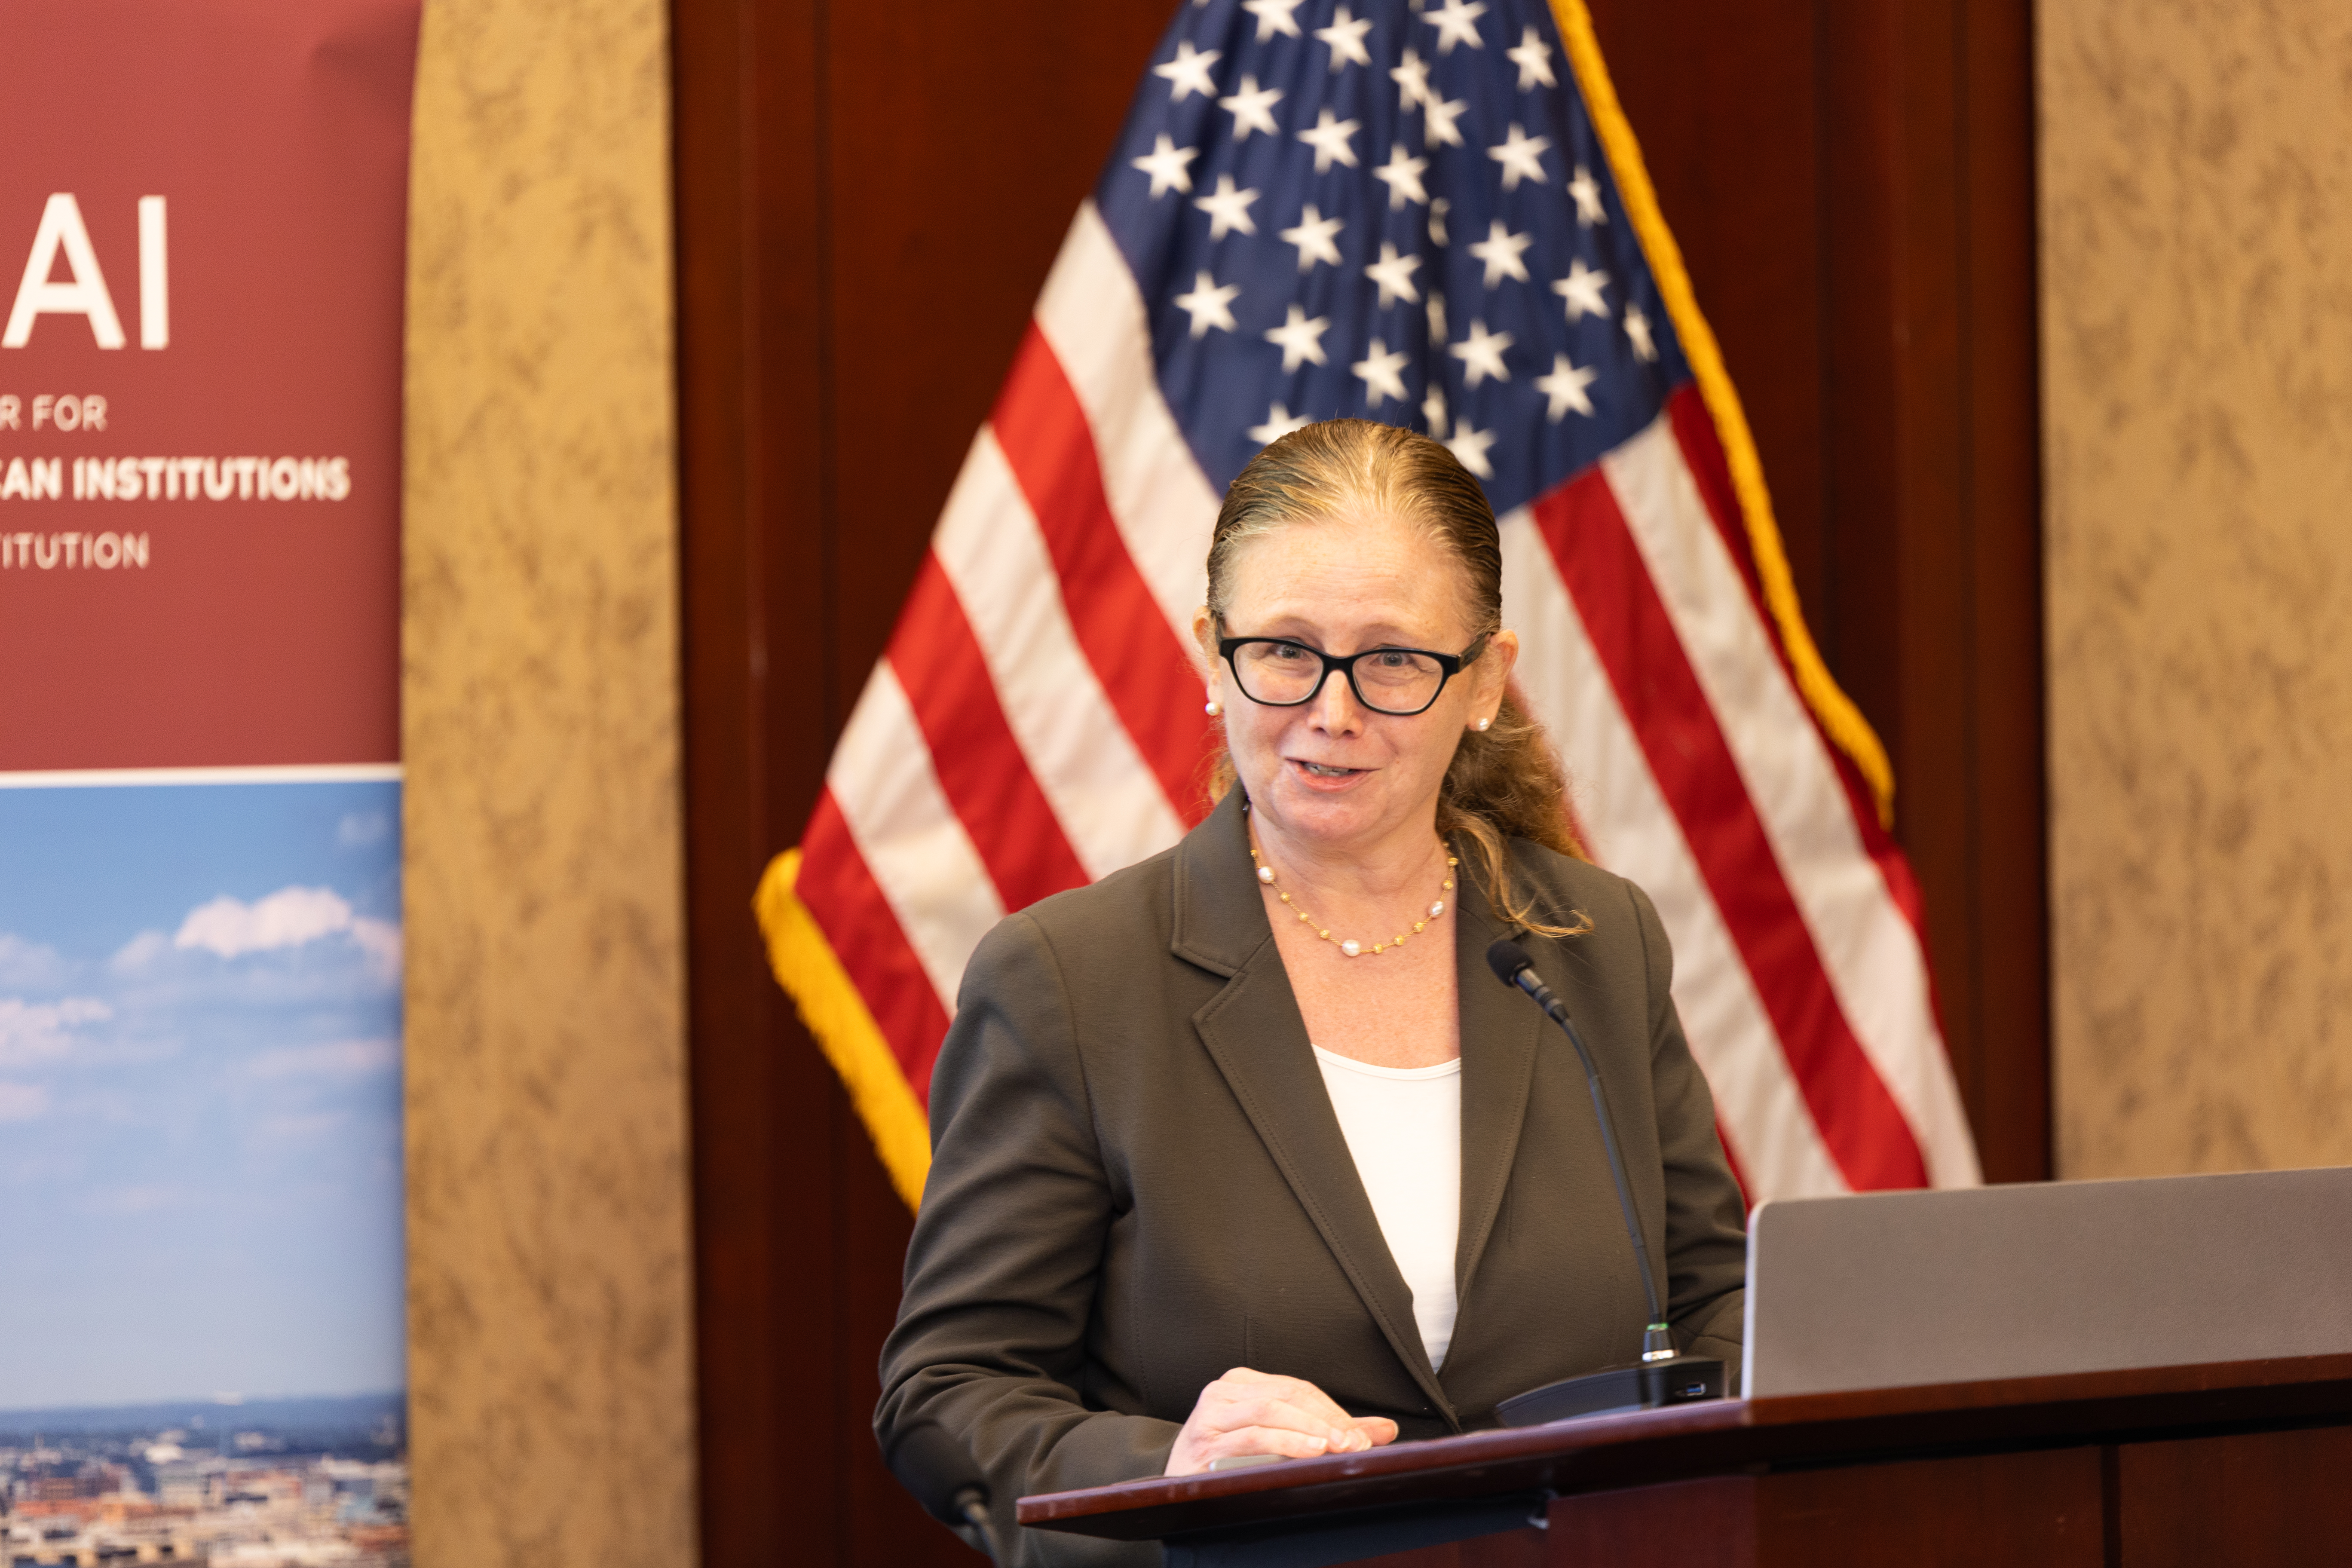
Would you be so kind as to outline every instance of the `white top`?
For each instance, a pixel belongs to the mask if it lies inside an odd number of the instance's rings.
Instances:
[[[1355,1061],[1317,1047],[1313,1049],[1339,1122],[1386,1242],[1412,1296],[1415,1321],[1433,1368],[1443,1366],[1458,1311],[1455,1274],[1461,1183],[1460,1058],[1426,1068],[1391,1068]]]

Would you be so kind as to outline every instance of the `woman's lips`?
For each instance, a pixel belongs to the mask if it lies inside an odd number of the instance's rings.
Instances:
[[[1368,774],[1368,770],[1294,759],[1286,759],[1297,778],[1311,789],[1330,790],[1344,788]]]

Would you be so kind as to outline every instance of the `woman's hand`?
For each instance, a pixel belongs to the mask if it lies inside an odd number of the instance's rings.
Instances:
[[[1177,1438],[1164,1473],[1170,1477],[1204,1473],[1216,1459],[1241,1455],[1271,1454],[1295,1458],[1358,1451],[1395,1440],[1399,1427],[1384,1417],[1351,1417],[1317,1386],[1304,1380],[1237,1366],[1204,1387]]]

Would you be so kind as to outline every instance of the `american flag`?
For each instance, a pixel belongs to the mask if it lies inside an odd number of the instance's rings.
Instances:
[[[1801,620],[1753,445],[1576,0],[1193,0],[1174,16],[1093,195],[1077,212],[992,414],[973,442],[902,616],[845,729],[803,841],[772,867],[757,900],[777,972],[846,1082],[902,1194],[917,1202],[928,1160],[924,1093],[968,955],[1003,913],[1166,848],[1203,810],[1203,681],[1188,635],[1221,492],[1260,447],[1308,419],[1350,415],[1411,426],[1439,438],[1482,480],[1502,524],[1507,624],[1522,635],[1521,689],[1565,754],[1577,822],[1596,859],[1649,891],[1676,948],[1675,1000],[1750,1198],[1979,1180],[1930,995],[1916,885],[1881,816],[1892,787],[1878,742],[1828,675]]]

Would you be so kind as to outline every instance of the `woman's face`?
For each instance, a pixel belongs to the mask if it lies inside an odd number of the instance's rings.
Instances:
[[[1409,718],[1372,711],[1359,702],[1346,679],[1334,673],[1311,700],[1296,707],[1260,706],[1241,691],[1230,665],[1216,657],[1214,632],[1203,609],[1195,625],[1214,670],[1210,695],[1222,705],[1227,742],[1240,781],[1261,821],[1289,837],[1337,849],[1368,848],[1400,830],[1428,828],[1443,779],[1465,728],[1496,712],[1517,647],[1512,633],[1496,633],[1482,658],[1447,683],[1430,709]],[[1225,636],[1283,637],[1337,657],[1387,646],[1459,655],[1473,639],[1461,565],[1424,531],[1384,513],[1352,513],[1286,525],[1241,547],[1234,563]]]

